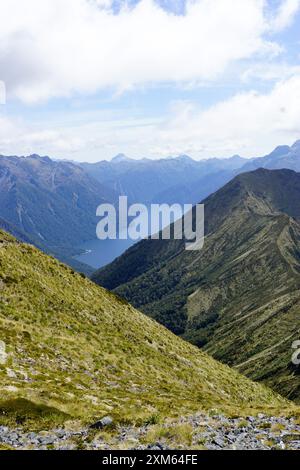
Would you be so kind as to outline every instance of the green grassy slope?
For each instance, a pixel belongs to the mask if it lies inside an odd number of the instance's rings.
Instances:
[[[204,348],[217,359],[237,368],[252,379],[263,381],[281,393],[293,399],[300,400],[300,382],[299,369],[291,364],[292,342],[299,339],[300,331],[300,220],[300,174],[287,170],[276,171],[260,170],[238,177],[205,201],[206,219],[206,237],[204,249],[197,253],[186,252],[182,242],[144,241],[130,250],[112,265],[100,271],[93,277],[95,281],[109,288],[116,288],[116,292],[127,299],[140,309],[192,343]]]
[[[91,276],[94,272],[93,268],[72,258],[74,250],[70,249],[62,249],[58,250],[54,253],[42,246],[38,240],[32,237],[18,229],[13,225],[0,217],[0,229],[8,233],[9,233],[20,241],[28,244],[32,244],[46,253],[54,256],[62,262],[70,266],[80,273],[83,273],[88,276]]]
[[[227,366],[220,364],[199,349],[185,342],[126,303],[53,259],[43,254],[32,246],[21,244],[0,230],[0,340],[4,342],[7,356],[0,366],[0,409],[13,409],[14,404],[29,407],[21,398],[79,418],[90,419],[111,413],[116,419],[142,420],[156,413],[171,416],[189,413],[196,410],[216,408],[225,411],[241,414],[248,409],[256,410],[281,409],[291,406],[286,401],[263,386],[252,382]],[[36,414],[38,409],[32,405],[31,413]]]

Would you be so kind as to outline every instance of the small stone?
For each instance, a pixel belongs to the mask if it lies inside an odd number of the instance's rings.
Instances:
[[[280,441],[279,445],[282,450],[285,450],[286,448],[286,446],[283,441]]]
[[[15,372],[11,369],[7,368],[6,371],[7,376],[10,378],[15,378],[13,379],[17,378],[17,376]]]
[[[149,445],[148,448],[150,450],[159,450],[159,451],[163,450],[163,447],[158,443],[154,445]]]
[[[56,433],[57,437],[60,439],[66,438],[68,435],[68,433],[66,431],[62,430],[58,430]]]
[[[10,436],[10,440],[13,442],[16,442],[17,441],[19,437],[17,433],[12,433]]]

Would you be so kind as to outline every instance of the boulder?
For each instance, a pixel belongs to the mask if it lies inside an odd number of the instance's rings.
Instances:
[[[110,426],[113,424],[113,420],[111,417],[107,416],[94,423],[90,428],[93,429],[102,429],[106,427]]]

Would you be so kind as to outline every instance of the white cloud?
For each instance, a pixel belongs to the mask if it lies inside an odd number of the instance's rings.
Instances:
[[[189,102],[184,113],[181,109],[164,127],[160,126],[160,130],[157,139],[162,149],[172,141],[173,152],[189,152],[195,155],[208,157],[214,155],[218,156],[239,153],[244,156],[254,156],[266,152],[276,145],[284,143],[291,143],[300,137],[300,110],[299,106],[300,98],[300,74],[284,81],[277,83],[270,93],[262,94],[255,92],[242,93],[202,111],[191,107]],[[168,151],[172,153],[170,146]]]
[[[197,158],[240,153],[245,156],[258,155],[268,151],[277,144],[290,143],[300,137],[300,75],[299,66],[273,60],[282,50],[280,45],[270,41],[269,33],[281,30],[290,24],[298,10],[300,1],[284,0],[271,20],[267,13],[268,0],[188,0],[185,16],[172,14],[159,7],[153,0],[143,0],[135,7],[124,6],[119,15],[113,13],[111,0],[0,0],[0,79],[5,81],[8,97],[15,96],[27,103],[34,103],[54,97],[92,93],[108,87],[117,93],[135,86],[172,82],[187,87],[202,84],[224,85],[223,81],[226,76],[247,84],[257,80],[278,82],[269,93],[241,92],[204,110],[192,101],[178,101],[171,106],[168,115],[150,119],[132,116],[132,108],[105,117],[91,111],[76,110],[76,120],[65,111],[62,122],[42,122],[0,117],[0,153],[38,153],[94,161],[123,152],[135,157],[188,153]],[[83,118],[81,111],[90,115]]]
[[[300,9],[300,0],[283,0],[281,3],[277,13],[271,24],[271,29],[274,31],[280,31],[284,29],[290,25],[293,21],[296,15]]]
[[[128,119],[118,116],[118,110],[114,116],[109,117],[102,113],[88,121],[82,120],[80,110],[76,114],[78,122],[71,115],[63,122],[47,123],[32,123],[20,119],[16,119],[0,116],[0,154],[7,155],[28,155],[34,153],[55,157],[86,161],[96,161],[110,158],[121,152],[121,148],[126,148],[130,154],[138,157],[145,154],[152,145],[152,140],[162,119],[152,119],[134,118]]]
[[[71,127],[55,126],[47,129],[28,126],[21,122],[0,121],[0,153],[11,153],[8,149],[15,148],[14,153],[37,153],[80,160],[96,161],[113,157],[118,153],[123,152],[136,158],[145,156],[155,158],[186,152],[195,158],[206,158],[214,156],[229,156],[238,153],[244,156],[256,156],[267,153],[280,144],[291,144],[300,137],[300,73],[275,85],[271,92],[264,94],[253,91],[236,95],[207,109],[201,109],[192,102],[179,101],[172,104],[168,115],[150,120],[140,118],[128,119],[121,117],[98,119]]]
[[[0,154],[5,155],[17,154],[18,155],[27,155],[37,153],[42,155],[59,156],[72,156],[73,152],[77,152],[84,149],[88,141],[78,136],[74,129],[40,128],[26,123],[20,119],[17,120],[0,116]]]
[[[137,85],[161,82],[186,82],[218,79],[229,65],[236,61],[252,57],[259,52],[268,53],[274,49],[274,44],[264,41],[263,36],[269,27],[264,16],[265,0],[192,0],[188,2],[185,16],[175,15],[161,8],[152,0],[142,0],[134,7],[124,6],[118,15],[112,13],[111,0],[0,0],[0,78],[6,82],[8,92],[26,102],[35,102],[57,96],[69,96],[75,92],[92,93],[102,88],[111,87],[121,90]]]
[[[254,82],[252,80],[273,81],[281,81],[289,78],[297,74],[300,74],[300,65],[291,65],[287,63],[283,62],[267,63],[262,64],[258,63],[252,66],[244,71],[241,76],[241,80],[246,83]]]
[[[0,105],[2,105],[6,104],[6,87],[4,82],[0,80]]]

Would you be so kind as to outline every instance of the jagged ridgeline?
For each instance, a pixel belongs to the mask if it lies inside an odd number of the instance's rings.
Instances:
[[[40,410],[48,410],[51,417],[74,417],[86,419],[109,414],[115,418],[135,421],[146,419],[156,413],[166,416],[181,415],[204,409],[215,409],[241,414],[250,410],[290,409],[290,404],[264,386],[253,382],[226,366],[219,363],[197,348],[179,338],[114,295],[99,287],[52,258],[45,255],[30,245],[22,244],[0,230],[0,410],[9,403],[9,410],[13,414],[15,402],[17,416],[22,416],[22,404],[36,416]]]
[[[96,273],[93,278],[97,283],[118,293],[144,312],[194,344],[203,348],[217,359],[234,367],[252,379],[262,381],[289,398],[300,401],[300,381],[299,368],[291,362],[293,342],[300,339],[300,174],[290,170],[258,170],[238,176],[204,201],[205,209],[206,238],[204,248],[198,252],[187,252],[182,241],[145,240],[135,246],[109,266]]]

